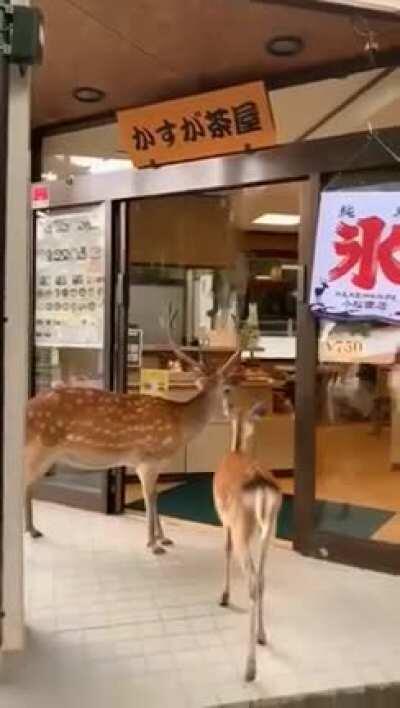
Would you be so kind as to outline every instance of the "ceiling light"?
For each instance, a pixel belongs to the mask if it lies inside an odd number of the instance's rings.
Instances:
[[[101,101],[105,98],[105,92],[97,88],[84,86],[74,89],[73,94],[74,98],[80,102],[89,103],[93,103]]]
[[[265,213],[254,219],[252,223],[256,225],[271,226],[281,226],[292,227],[300,225],[300,217],[298,214],[282,213]]]
[[[130,160],[126,159],[103,158],[90,156],[77,156],[71,155],[69,158],[70,164],[80,168],[84,169],[93,174],[115,172],[123,170],[131,170],[132,166]]]
[[[43,172],[41,176],[41,179],[46,182],[52,182],[57,181],[58,177],[57,174],[50,170],[51,171],[45,172]]]
[[[304,49],[304,41],[298,36],[278,36],[274,37],[266,43],[266,51],[274,56],[283,57],[288,57],[297,55]]]

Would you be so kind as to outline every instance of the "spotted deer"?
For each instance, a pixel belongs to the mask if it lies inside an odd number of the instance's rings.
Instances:
[[[268,468],[257,460],[248,450],[254,434],[255,424],[265,413],[265,404],[258,402],[245,412],[239,409],[233,410],[227,396],[226,403],[232,429],[231,451],[224,456],[215,473],[213,483],[214,503],[226,534],[226,545],[225,584],[220,603],[224,607],[229,605],[230,593],[230,571],[232,550],[249,580],[250,612],[250,633],[245,675],[246,681],[254,681],[256,674],[256,644],[265,645],[267,641],[264,625],[264,580],[266,555],[275,531],[276,521],[282,500],[280,488]],[[256,533],[259,540],[259,551],[257,563],[254,562],[250,547],[251,542]]]
[[[240,356],[239,348],[218,370],[210,373],[204,364],[194,360],[175,343],[168,327],[168,337],[172,351],[196,373],[199,392],[186,402],[179,402],[167,398],[135,394],[119,394],[93,389],[60,386],[50,391],[41,393],[29,401],[27,409],[27,434],[25,451],[26,501],[26,527],[33,538],[43,535],[34,527],[32,515],[32,500],[35,484],[58,462],[84,470],[93,470],[122,467],[135,468],[141,482],[146,508],[148,536],[148,545],[155,554],[164,553],[163,547],[172,543],[164,534],[158,514],[156,484],[159,475],[178,451],[202,430],[222,399],[223,380]]]

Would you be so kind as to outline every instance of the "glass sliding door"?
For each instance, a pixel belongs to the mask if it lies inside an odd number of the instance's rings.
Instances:
[[[35,342],[33,378],[34,392],[39,393],[57,385],[65,385],[100,388],[108,387],[110,382],[109,342],[111,302],[110,280],[111,258],[110,249],[111,227],[110,210],[106,203],[38,213],[36,219],[34,259],[35,280],[34,333]],[[107,511],[107,471],[86,473],[57,465],[53,473],[40,484],[37,494],[39,498],[65,503],[79,507]]]
[[[315,449],[315,496],[309,511],[313,526],[311,549],[319,555],[378,569],[400,573],[400,327],[388,315],[387,322],[383,321],[393,302],[400,308],[399,284],[386,277],[400,275],[400,251],[395,238],[389,255],[390,270],[384,258],[388,248],[381,250],[380,243],[392,244],[388,240],[396,231],[399,219],[395,209],[376,240],[375,250],[369,250],[357,204],[357,194],[371,193],[367,201],[371,219],[382,218],[380,196],[389,193],[394,204],[400,203],[400,170],[391,172],[361,172],[328,177],[325,191],[355,195],[356,208],[350,213],[350,201],[342,215],[342,226],[338,240],[346,245],[339,247],[340,256],[336,265],[341,271],[350,268],[351,283],[361,283],[362,287],[341,288],[334,270],[328,287],[334,287],[345,300],[346,310],[356,314],[356,321],[344,318],[320,320],[317,324],[316,416]],[[347,238],[346,224],[359,230],[356,241]],[[364,277],[370,272],[380,288],[373,289]],[[383,318],[379,321],[370,316],[371,311],[378,308]],[[350,248],[353,258],[348,258]]]
[[[173,337],[185,353],[196,359],[202,358],[211,371],[224,363],[235,349],[239,332],[244,348],[240,373],[230,392],[232,405],[246,413],[256,401],[265,402],[265,416],[258,422],[253,441],[254,454],[275,472],[283,487],[285,500],[277,535],[292,540],[294,533],[295,380],[296,374],[297,307],[299,280],[298,257],[298,229],[301,183],[289,183],[146,199],[132,202],[128,207],[127,252],[127,345],[125,358],[127,390],[133,394],[138,391],[152,393],[160,382],[168,387],[168,395],[182,402],[194,397],[199,389],[196,375],[186,363],[180,364],[171,350],[165,328],[165,317],[169,307],[175,312]],[[212,411],[202,431],[170,459],[160,479],[159,509],[162,514],[205,523],[217,523],[212,498],[212,475],[219,461],[231,446],[232,426],[220,406]],[[133,469],[126,476],[125,505],[133,513],[142,512],[144,507],[142,493]],[[281,213],[283,224],[276,224],[272,215]]]

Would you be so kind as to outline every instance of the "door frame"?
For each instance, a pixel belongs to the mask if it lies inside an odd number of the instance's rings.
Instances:
[[[315,456],[317,333],[316,323],[307,305],[314,246],[321,180],[323,175],[334,173],[393,167],[393,159],[370,133],[360,133],[284,145],[257,152],[153,169],[77,178],[70,183],[56,182],[49,184],[51,206],[75,206],[108,199],[114,204],[122,204],[133,200],[154,197],[284,182],[305,181],[306,185],[302,191],[302,222],[299,235],[299,265],[304,277],[303,291],[299,300],[296,387],[296,460],[294,508],[295,529],[294,548],[303,554],[358,566],[400,574],[400,547],[371,540],[360,540],[329,533],[316,532],[313,527],[313,512],[315,497]],[[380,131],[380,138],[395,151],[400,151],[400,129],[392,128]],[[118,388],[124,387],[120,372]]]

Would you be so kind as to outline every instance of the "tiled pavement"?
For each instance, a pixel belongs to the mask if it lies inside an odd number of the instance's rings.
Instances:
[[[6,656],[1,673],[0,708],[112,708],[162,708],[189,708],[255,701],[263,699],[393,681],[400,678],[400,579],[303,558],[279,546],[272,551],[268,571],[267,609],[272,646],[259,651],[259,676],[254,685],[246,685],[242,678],[247,635],[246,586],[237,570],[235,574],[234,611],[221,609],[216,602],[221,589],[222,538],[220,529],[172,521],[166,524],[177,545],[166,556],[154,557],[145,548],[145,525],[142,516],[107,517],[38,502],[36,514],[46,537],[37,542],[26,540],[26,600],[29,631],[27,650],[23,655]]]

